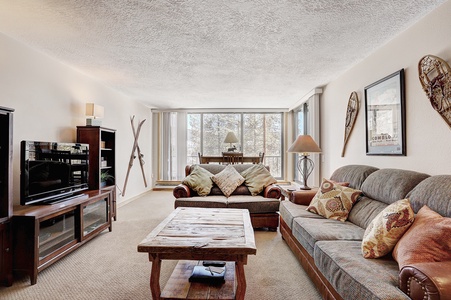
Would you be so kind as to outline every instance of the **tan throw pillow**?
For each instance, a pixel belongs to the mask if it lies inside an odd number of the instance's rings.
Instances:
[[[451,260],[451,218],[447,218],[442,216],[428,207],[424,205],[418,212],[412,225],[402,237],[396,245],[393,251],[393,258],[399,263],[399,270],[408,265],[425,262],[434,262],[447,261]]]
[[[211,178],[214,175],[207,170],[197,165],[194,165],[192,172],[181,182],[191,188],[192,190],[196,191],[199,196],[207,196],[210,192],[213,185]]]
[[[398,241],[409,228],[414,220],[414,214],[408,198],[394,202],[388,206],[375,217],[367,228],[366,228],[362,242],[362,253],[365,258],[378,258],[383,256],[392,251]]]
[[[347,219],[349,212],[361,193],[361,191],[335,184],[327,179],[323,179],[321,186],[313,199],[307,209],[309,211],[330,219],[335,219],[343,222]]]
[[[241,172],[241,176],[243,176],[245,180],[244,182],[250,191],[252,196],[255,196],[261,193],[265,187],[269,186],[269,185],[277,183],[277,181],[270,173],[265,167],[264,165],[260,164],[256,164]]]
[[[211,177],[212,181],[217,185],[225,196],[228,197],[233,193],[234,190],[244,182],[244,178],[240,175],[232,165],[227,165],[221,172]]]

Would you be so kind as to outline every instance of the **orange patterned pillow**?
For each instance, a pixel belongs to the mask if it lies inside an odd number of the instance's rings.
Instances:
[[[356,190],[351,188],[336,184],[324,178],[320,187],[307,209],[309,211],[330,219],[335,219],[344,222],[347,218],[350,211],[353,205],[361,194],[361,190]]]
[[[379,258],[391,252],[399,240],[408,229],[414,220],[414,214],[408,198],[394,202],[388,206],[375,217],[367,228],[366,228],[362,242],[362,253],[365,258]]]
[[[428,207],[424,205],[418,212],[412,225],[396,245],[393,251],[393,258],[399,263],[399,269],[407,265],[416,264],[414,263],[449,261],[451,260],[451,218],[447,218],[442,216]]]

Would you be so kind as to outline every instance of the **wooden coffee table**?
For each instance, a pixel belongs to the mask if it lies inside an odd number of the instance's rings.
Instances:
[[[179,207],[155,228],[138,246],[138,252],[147,252],[152,265],[150,279],[150,286],[153,299],[236,299],[243,300],[246,289],[244,266],[247,262],[247,255],[256,254],[254,234],[248,210],[244,209],[229,209],[191,208]],[[161,263],[163,259],[200,261],[205,260],[218,260],[230,262],[235,262],[235,265],[228,263],[226,275],[226,282],[223,289],[217,286],[213,287],[207,284],[187,282],[190,272],[189,267],[197,263],[183,261],[178,264],[162,294],[159,285]],[[236,292],[234,287],[230,288],[229,283],[236,281]],[[176,288],[176,283],[181,285]],[[215,288],[216,292],[210,293]],[[235,272],[231,272],[234,266]]]

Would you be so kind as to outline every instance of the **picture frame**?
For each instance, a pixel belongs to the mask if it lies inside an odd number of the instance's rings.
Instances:
[[[406,123],[404,68],[387,76],[364,88],[365,102],[366,136],[366,155],[393,155],[406,156],[406,135],[405,133]]]

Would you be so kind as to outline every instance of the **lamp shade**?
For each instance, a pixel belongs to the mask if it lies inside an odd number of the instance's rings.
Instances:
[[[290,147],[287,152],[302,153],[318,153],[322,152],[322,151],[310,135],[299,135],[295,141]]]
[[[231,131],[229,131],[226,136],[224,140],[224,143],[237,143],[239,141],[235,134]]]
[[[103,118],[104,116],[104,107],[93,103],[86,103],[86,115],[87,117],[96,118]]]

